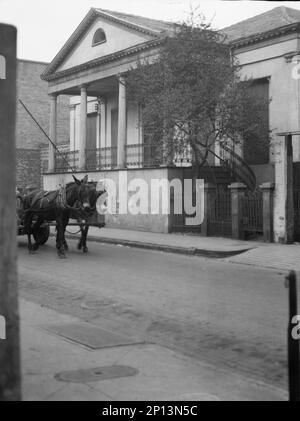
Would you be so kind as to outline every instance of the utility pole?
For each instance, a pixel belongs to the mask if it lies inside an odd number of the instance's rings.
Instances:
[[[0,401],[14,401],[21,400],[20,373],[19,321],[17,287],[17,270],[16,265],[17,255],[16,232],[16,186],[15,141],[16,90],[16,40],[17,32],[15,27],[8,25],[0,24],[0,321],[1,325],[0,336]]]

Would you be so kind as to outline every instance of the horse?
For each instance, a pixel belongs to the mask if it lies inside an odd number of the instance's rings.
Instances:
[[[75,205],[73,209],[71,209],[69,214],[70,218],[76,219],[78,223],[80,228],[81,236],[79,241],[77,245],[78,250],[82,250],[85,255],[88,251],[88,248],[86,244],[89,227],[89,225],[86,221],[94,215],[96,211],[96,204],[98,199],[101,195],[106,193],[105,189],[97,191],[96,189],[97,185],[97,182],[91,181],[87,183],[89,188],[88,193],[88,198],[89,208],[85,207],[85,209]],[[68,247],[66,242],[64,238],[64,244]]]
[[[56,237],[56,243],[57,253],[60,258],[65,258],[65,245],[64,232],[70,216],[70,211],[74,210],[75,203],[80,209],[89,211],[90,206],[88,178],[87,174],[80,182],[73,174],[74,182],[69,183],[63,188],[56,190],[47,192],[42,190],[35,190],[22,197],[24,217],[24,225],[28,240],[28,247],[29,253],[35,252],[39,246],[36,241],[32,246],[31,239],[31,235],[35,233],[45,221],[56,221],[57,234]],[[37,215],[37,220],[32,227],[33,217]]]

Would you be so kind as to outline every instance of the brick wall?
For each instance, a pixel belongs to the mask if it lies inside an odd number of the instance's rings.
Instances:
[[[41,174],[40,149],[23,149],[18,148],[16,151],[16,161],[17,165],[16,174],[17,187],[23,188],[28,186],[33,185],[40,189],[41,185]]]
[[[41,166],[40,151],[41,147],[48,147],[48,141],[40,130],[31,119],[18,100],[17,103],[16,133],[17,165],[16,171],[17,179],[17,187],[24,187],[31,185],[41,187]],[[50,110],[50,102],[48,94],[48,86],[47,82],[41,80],[40,76],[47,65],[43,63],[22,60],[18,60],[17,65],[17,98],[21,99],[46,132],[49,134]],[[69,96],[59,96],[58,101],[57,132],[57,143],[60,144],[69,142]]]
[[[20,98],[25,104],[47,133],[49,133],[50,103],[48,95],[48,86],[47,82],[41,80],[40,76],[47,65],[43,63],[22,60],[18,60],[17,69],[17,98]],[[16,139],[17,148],[28,149],[37,149],[42,145],[46,146],[48,142],[46,138],[27,114],[18,101],[17,106]],[[57,125],[58,143],[67,143],[69,140],[69,96],[59,96],[58,101],[58,120]]]

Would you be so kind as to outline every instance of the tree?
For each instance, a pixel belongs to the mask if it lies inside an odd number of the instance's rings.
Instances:
[[[190,21],[174,26],[174,34],[165,38],[155,59],[138,61],[135,67],[127,74],[128,97],[139,104],[141,108],[145,143],[151,143],[152,147],[163,159],[171,159],[175,152],[181,153],[188,148],[193,152],[195,166],[198,170],[206,163],[209,154],[215,155],[214,146],[217,141],[222,142],[230,140],[233,145],[256,133],[258,140],[261,134],[269,131],[264,117],[268,101],[251,95],[252,80],[241,80],[240,69],[224,36],[210,27],[201,16],[195,19],[192,14]]]

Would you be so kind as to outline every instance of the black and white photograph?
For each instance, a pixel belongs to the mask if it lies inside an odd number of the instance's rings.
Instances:
[[[93,416],[118,416],[133,419],[143,416],[202,416],[202,403],[300,401],[300,25],[300,1],[122,0],[0,0],[0,401],[55,402],[96,402]]]

